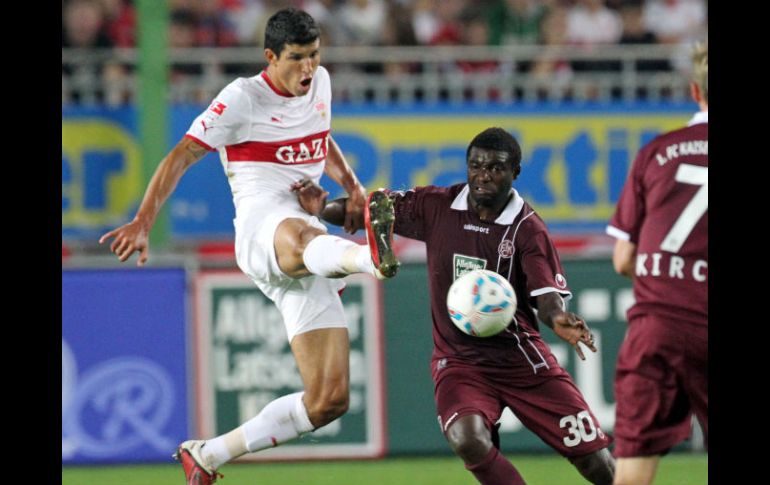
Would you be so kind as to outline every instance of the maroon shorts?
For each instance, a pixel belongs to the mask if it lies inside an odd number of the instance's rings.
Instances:
[[[672,447],[688,437],[691,430],[691,412],[695,413],[702,427],[707,446],[708,425],[708,331],[706,326],[698,326],[652,315],[640,315],[630,320],[627,334],[620,348],[615,377],[616,419],[614,434],[616,441],[615,455],[619,457],[634,457],[664,454]]]
[[[486,369],[482,367],[451,363],[438,370],[435,361],[432,365],[435,385],[435,398],[440,426],[444,433],[461,417],[472,414],[482,415],[489,430],[500,419],[503,409],[507,406],[524,425],[563,456],[570,458],[589,454],[609,446],[612,440],[600,428],[598,422],[567,372],[557,365],[552,365],[551,370],[524,377],[514,376],[500,369]]]

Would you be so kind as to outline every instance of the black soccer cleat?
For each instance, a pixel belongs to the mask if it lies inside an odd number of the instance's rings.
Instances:
[[[393,231],[395,219],[394,209],[392,200],[381,189],[373,192],[368,196],[364,214],[367,240],[375,270],[374,275],[380,280],[394,277],[400,265],[393,251]]]

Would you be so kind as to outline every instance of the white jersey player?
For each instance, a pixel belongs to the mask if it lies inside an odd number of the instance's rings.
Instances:
[[[352,273],[370,273],[381,279],[394,276],[399,264],[392,251],[393,211],[392,201],[377,191],[368,197],[331,135],[331,90],[329,74],[320,64],[318,29],[310,14],[291,8],[279,11],[268,20],[265,37],[266,70],[251,78],[239,78],[226,87],[193,123],[185,136],[159,164],[134,220],[102,236],[100,242],[115,237],[110,247],[122,263],[138,250],[140,267],[148,260],[148,234],[160,209],[186,170],[209,151],[218,150],[232,190],[236,213],[235,224],[237,264],[280,309],[305,390],[271,401],[258,415],[229,433],[212,439],[184,441],[174,455],[182,463],[188,485],[215,483],[219,466],[245,453],[273,447],[332,422],[347,410],[349,398],[349,344],[346,317],[337,291],[343,286],[339,278]],[[328,235],[324,224],[301,208],[294,192],[301,187],[300,179],[318,182],[324,172],[349,193],[345,230],[351,234],[365,225],[369,245],[359,245],[343,238]]]

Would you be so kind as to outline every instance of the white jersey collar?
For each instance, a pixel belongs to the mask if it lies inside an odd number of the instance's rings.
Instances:
[[[696,113],[690,121],[689,120],[688,126],[690,126],[701,123],[708,123],[708,111],[701,111]]]
[[[511,188],[509,193],[513,195],[502,212],[494,222],[501,225],[508,225],[512,224],[517,215],[521,212],[524,202],[515,189]],[[451,208],[455,210],[464,211],[469,209],[468,204],[469,186],[466,184],[462,191],[458,194],[452,203]]]

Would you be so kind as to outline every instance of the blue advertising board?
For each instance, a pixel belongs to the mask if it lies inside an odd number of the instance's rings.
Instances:
[[[168,462],[177,444],[188,438],[189,415],[187,394],[186,309],[186,281],[183,269],[144,269],[140,270],[62,270],[62,464],[153,462]]]
[[[595,106],[521,106],[369,108],[334,106],[333,136],[367,190],[382,187],[404,189],[421,185],[447,185],[465,181],[465,149],[475,134],[490,126],[501,126],[515,135],[522,146],[522,173],[513,185],[536,209],[554,233],[602,233],[611,216],[632,161],[639,148],[661,132],[684,126],[697,107],[692,103],[671,105],[637,103]],[[132,219],[144,191],[134,108],[112,109],[64,108],[62,123],[62,222],[64,239],[95,239],[105,231]],[[232,238],[234,211],[230,191],[217,153],[210,153],[185,174],[169,201],[171,236],[177,239],[228,239]],[[185,134],[191,123],[206,106],[179,105],[171,108],[169,148]],[[325,176],[321,181],[333,198],[342,195],[340,189]]]

